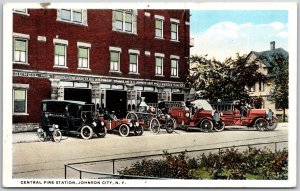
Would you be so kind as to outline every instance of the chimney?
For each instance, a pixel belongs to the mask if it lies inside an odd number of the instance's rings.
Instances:
[[[271,41],[270,44],[270,50],[275,50],[275,41]]]

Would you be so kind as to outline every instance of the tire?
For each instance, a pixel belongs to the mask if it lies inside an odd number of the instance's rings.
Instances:
[[[178,125],[175,119],[174,118],[170,118],[173,120],[174,124],[174,129],[175,131],[178,127]]]
[[[105,127],[104,126],[102,132],[98,132],[97,135],[99,138],[102,138],[106,136],[107,132],[107,128]]]
[[[46,139],[46,133],[40,128],[39,127],[37,134],[38,138],[40,142],[44,142]]]
[[[277,125],[277,122],[276,121],[272,121],[268,123],[268,125],[267,130],[271,131],[275,129],[276,129]]]
[[[266,119],[262,118],[258,118],[258,120],[257,118],[254,124],[255,128],[259,131],[262,131],[267,130],[267,129],[269,125],[268,121]]]
[[[167,133],[173,133],[175,129],[175,124],[173,119],[171,118],[170,118],[166,120],[166,124],[165,125]]]
[[[139,128],[139,130],[135,130],[134,133],[135,135],[140,136],[143,134],[144,130],[144,129],[142,125],[141,125],[137,128]]]
[[[128,125],[124,124],[122,124],[119,128],[119,132],[122,137],[127,137],[129,135],[130,131],[130,129]]]
[[[52,134],[53,140],[55,142],[59,143],[62,139],[62,134],[60,130],[59,129],[55,129]]]
[[[211,132],[212,131],[214,126],[213,127],[213,122],[212,121],[208,119],[204,119],[200,124],[200,129],[204,132]]]
[[[81,130],[81,137],[86,140],[91,138],[93,135],[93,130],[90,126],[86,125],[82,127]]]
[[[160,124],[158,120],[159,119],[154,118],[152,120],[151,118],[150,125],[150,129],[153,134],[158,134],[160,130]]]
[[[219,132],[223,131],[225,127],[225,123],[222,121],[216,122],[216,125],[214,126],[214,130],[218,132]]]

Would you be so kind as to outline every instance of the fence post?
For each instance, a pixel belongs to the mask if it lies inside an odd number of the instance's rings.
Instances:
[[[82,177],[82,171],[81,170],[79,171],[80,175],[79,179],[83,178]]]
[[[277,142],[275,142],[275,154],[277,151]]]
[[[113,174],[115,174],[115,159],[112,160],[113,164]]]
[[[64,167],[65,165],[65,180],[67,176],[67,165],[65,163]]]

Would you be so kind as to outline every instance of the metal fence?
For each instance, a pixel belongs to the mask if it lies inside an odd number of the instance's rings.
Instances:
[[[77,178],[82,179],[86,178],[93,179],[164,179],[166,178],[148,177],[116,174],[116,169],[119,169],[144,159],[152,160],[157,159],[161,159],[166,154],[162,153],[161,154],[157,154],[138,156],[119,158],[115,158],[102,160],[73,163],[65,164],[65,179],[70,178]],[[256,143],[252,144],[236,145],[232,146],[211,148],[207,149],[189,150],[182,151],[170,153],[168,154],[174,155],[179,154],[185,152],[187,156],[192,157],[196,157],[201,155],[201,154],[210,152],[213,153],[219,153],[221,156],[221,152],[225,149],[234,148],[239,148],[240,150],[247,149],[250,147],[261,148],[259,147],[267,148],[275,152],[283,149],[287,149],[287,145],[288,141],[277,141],[279,142]]]

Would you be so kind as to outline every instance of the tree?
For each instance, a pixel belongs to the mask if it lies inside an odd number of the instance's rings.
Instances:
[[[285,110],[288,109],[289,104],[288,100],[289,94],[288,95],[289,89],[289,73],[288,69],[289,61],[289,57],[281,53],[276,53],[269,57],[264,57],[260,59],[266,59],[273,67],[270,74],[270,80],[272,80],[273,84],[273,86],[270,93],[270,98],[273,103],[275,103],[276,108],[284,110],[283,111],[283,121],[285,121]]]
[[[263,77],[263,75],[257,72],[258,66],[255,62],[247,63],[245,58],[240,56],[236,59],[228,58],[223,62],[217,61],[214,59],[207,59],[206,56],[191,56],[191,63],[196,65],[196,67],[192,69],[193,73],[194,73],[192,77],[193,81],[193,87],[198,91],[199,89],[202,93],[203,98],[212,101],[216,101],[220,99],[224,101],[229,101],[233,100],[244,99],[248,102],[250,102],[250,97],[246,88],[248,86],[253,86],[257,81]]]

